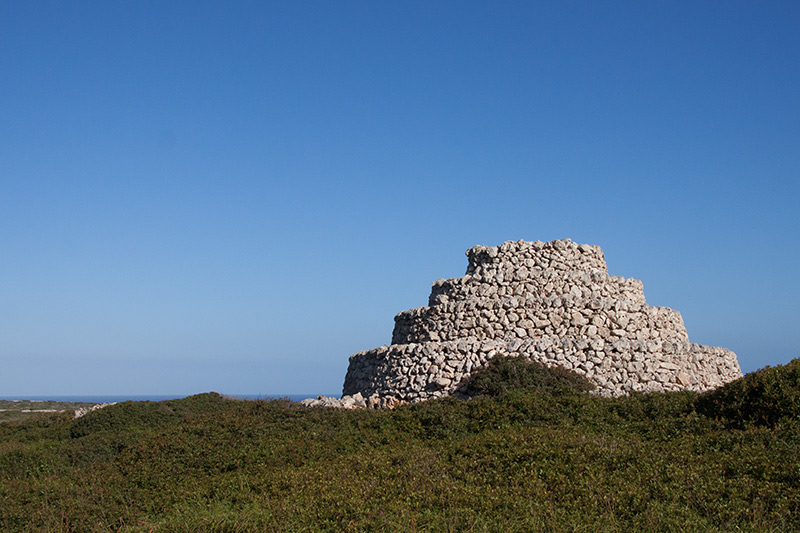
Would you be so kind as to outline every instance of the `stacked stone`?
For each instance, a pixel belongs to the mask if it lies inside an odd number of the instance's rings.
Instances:
[[[565,240],[546,242],[508,242],[496,247],[476,246],[466,252],[470,263],[464,277],[434,282],[428,306],[398,313],[391,344],[352,355],[343,389],[344,396],[360,393],[371,405],[390,406],[399,402],[413,402],[457,392],[471,372],[498,354],[527,357],[535,361],[571,369],[595,381],[600,395],[619,396],[635,391],[708,390],[742,376],[733,351],[690,343],[680,313],[670,308],[647,306],[641,281],[609,275],[601,248]]]

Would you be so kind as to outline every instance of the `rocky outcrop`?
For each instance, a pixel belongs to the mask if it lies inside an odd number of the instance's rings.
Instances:
[[[636,391],[708,390],[742,376],[735,354],[729,350],[690,343],[680,312],[646,304],[641,281],[609,275],[601,248],[564,239],[550,242],[508,242],[496,247],[476,246],[466,252],[470,263],[463,277],[434,282],[428,305],[397,314],[391,344],[351,355],[343,389],[344,398],[358,394],[366,406],[385,407],[458,393],[470,373],[498,354],[527,357],[547,365],[558,365],[586,376],[597,384],[599,393],[613,397]]]
[[[349,409],[358,409],[368,407],[367,403],[360,393],[356,393],[352,395],[346,395],[341,398],[330,397],[322,395],[315,398],[308,398],[300,401],[299,403],[305,407],[331,407]]]
[[[87,414],[96,410],[104,408],[116,404],[116,401],[111,403],[106,403],[96,404],[89,407],[85,407],[79,408],[74,411],[74,419],[76,419],[86,415]]]

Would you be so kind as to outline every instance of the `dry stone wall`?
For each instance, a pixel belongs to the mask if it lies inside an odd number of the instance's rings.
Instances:
[[[641,281],[609,275],[602,250],[597,246],[578,244],[567,239],[548,242],[508,242],[496,247],[476,246],[466,252],[470,264],[464,277],[434,282],[428,305],[397,314],[391,344],[351,355],[343,389],[344,399],[355,396],[359,406],[383,407],[459,393],[468,375],[497,354],[526,357],[539,362],[574,370],[596,382],[600,394],[611,396],[624,395],[634,391],[708,390],[742,376],[735,354],[729,350],[690,343],[680,312],[667,308],[646,305]]]

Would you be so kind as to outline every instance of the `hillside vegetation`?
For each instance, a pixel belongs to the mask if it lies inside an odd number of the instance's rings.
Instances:
[[[391,411],[352,411],[302,407],[287,400],[246,401],[229,399],[213,393],[164,402],[126,402],[98,410],[74,421],[68,414],[43,415],[31,420],[0,423],[0,529],[7,531],[668,531],[800,531],[800,358],[785,366],[761,370],[711,393],[636,394],[626,398],[602,398],[584,392],[589,386],[579,376],[515,360],[497,360],[469,385],[478,396],[467,401],[450,398],[403,406]]]
[[[72,413],[79,409],[84,409],[88,410],[98,404],[87,402],[53,401],[24,400],[0,400],[0,422],[13,421],[19,421],[38,417],[44,413],[68,411]]]

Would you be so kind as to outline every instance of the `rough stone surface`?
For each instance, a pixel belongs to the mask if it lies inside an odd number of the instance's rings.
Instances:
[[[96,404],[92,406],[88,407],[79,408],[75,410],[73,418],[76,419],[86,415],[87,414],[96,410],[104,408],[116,404],[116,401],[111,403],[106,403]]]
[[[385,407],[458,393],[469,375],[495,355],[523,356],[548,365],[558,365],[584,375],[597,383],[599,395],[618,396],[637,391],[709,390],[742,376],[735,354],[727,349],[690,343],[680,312],[668,308],[649,306],[645,300],[641,281],[609,275],[602,250],[597,246],[576,243],[566,239],[547,242],[508,242],[496,247],[476,246],[465,252],[470,262],[464,277],[434,281],[428,305],[397,314],[391,344],[351,355],[343,389],[342,407]],[[323,399],[306,401],[325,405]]]
[[[337,398],[329,397],[323,395],[316,398],[311,398],[305,399],[300,402],[304,407],[333,407],[349,409],[365,408],[368,405],[360,393],[357,393],[353,395],[344,395],[341,399]]]

